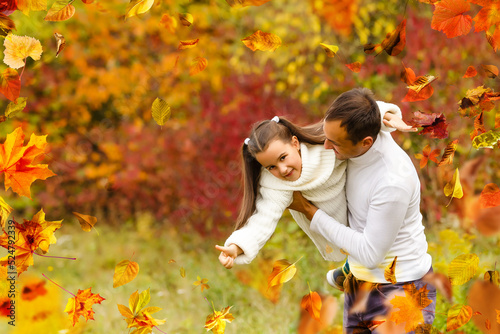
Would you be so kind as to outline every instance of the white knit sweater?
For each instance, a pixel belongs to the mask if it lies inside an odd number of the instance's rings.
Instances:
[[[301,143],[302,172],[300,177],[295,181],[287,181],[279,179],[262,167],[258,193],[256,201],[256,210],[243,227],[233,232],[224,245],[237,244],[244,252],[235,259],[234,264],[247,264],[251,262],[275,231],[276,226],[284,211],[291,204],[294,191],[301,191],[304,197],[314,203],[317,207],[342,224],[347,226],[347,208],[345,191],[346,173],[346,161],[336,160],[334,151],[325,149],[323,145],[312,145]],[[310,222],[303,214],[296,211],[290,210],[293,217],[300,227],[312,240],[325,260],[332,261],[342,261],[345,257],[338,247],[326,239],[320,234],[310,230]],[[382,102],[377,102],[382,116],[388,111],[401,117],[401,110],[395,105]],[[382,121],[382,130],[387,131],[395,130],[384,126]]]

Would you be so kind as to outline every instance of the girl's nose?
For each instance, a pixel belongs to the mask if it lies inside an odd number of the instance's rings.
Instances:
[[[280,172],[282,175],[285,175],[287,171],[287,166],[283,165],[281,165],[279,166]]]

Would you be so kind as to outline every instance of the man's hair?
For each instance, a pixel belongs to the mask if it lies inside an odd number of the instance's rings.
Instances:
[[[344,128],[347,133],[348,139],[354,144],[356,144],[367,136],[371,136],[375,140],[381,128],[381,118],[378,106],[374,98],[374,94],[368,88],[356,88],[340,94],[327,110],[324,122],[339,120],[341,121],[340,126]]]

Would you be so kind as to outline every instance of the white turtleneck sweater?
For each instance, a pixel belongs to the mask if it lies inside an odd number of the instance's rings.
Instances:
[[[233,232],[230,237],[226,240],[225,245],[236,244],[243,250],[243,254],[239,255],[234,261],[235,264],[247,264],[251,262],[275,231],[276,226],[284,211],[291,204],[294,191],[301,191],[303,196],[309,200],[343,226],[347,225],[347,206],[344,186],[346,181],[346,161],[336,160],[334,151],[325,149],[323,145],[312,145],[301,143],[302,173],[297,181],[287,181],[279,179],[262,167],[261,175],[256,204],[256,210],[243,227]],[[330,242],[321,234],[310,229],[310,221],[300,212],[290,210],[293,217],[298,224],[314,243],[325,260],[334,261],[341,261],[346,257],[334,243]],[[401,111],[396,105],[377,101],[382,118],[386,112],[391,112],[401,117]],[[386,127],[382,121],[382,131],[393,131],[394,129]]]
[[[343,221],[338,221],[320,208],[313,217],[310,227],[312,231],[319,233],[348,252],[348,259],[351,271],[357,279],[377,283],[388,283],[384,277],[384,270],[396,258],[396,281],[406,282],[422,278],[429,270],[432,262],[431,256],[426,252],[428,248],[420,211],[420,183],[415,167],[406,153],[399,146],[388,133],[380,132],[372,147],[362,155],[348,160],[346,190],[350,227],[346,227]]]

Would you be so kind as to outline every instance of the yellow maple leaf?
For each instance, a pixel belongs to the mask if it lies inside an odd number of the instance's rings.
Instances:
[[[204,327],[209,331],[212,330],[213,333],[220,334],[224,334],[225,330],[226,324],[231,322],[235,319],[229,311],[233,306],[229,306],[219,311],[215,311],[211,314],[207,316],[206,322]]]
[[[68,313],[73,324],[74,327],[78,321],[80,316],[84,316],[86,320],[94,320],[93,316],[95,312],[93,311],[92,306],[97,303],[99,304],[106,299],[97,294],[91,293],[91,288],[87,288],[89,289],[81,290],[79,288],[77,295],[73,298],[69,299],[64,311]]]
[[[422,310],[433,302],[427,298],[428,290],[425,286],[417,290],[414,283],[404,285],[405,296],[396,296],[390,301],[394,308],[399,308],[399,310],[391,313],[390,320],[396,323],[396,324],[405,323],[405,329],[407,333],[413,330],[420,324],[424,323]]]
[[[3,60],[5,64],[14,69],[17,69],[25,66],[25,61],[27,57],[30,57],[34,60],[39,60],[43,51],[40,41],[32,37],[26,36],[20,36],[9,34],[5,37],[4,46],[5,46],[4,55],[5,55]]]
[[[137,291],[132,294],[129,299],[129,309],[125,305],[117,304],[119,312],[124,316],[128,326],[127,328],[137,327],[137,331],[144,330],[144,333],[150,333],[151,329],[154,327],[165,323],[165,320],[154,319],[151,314],[162,310],[158,307],[144,307],[150,302],[150,294],[149,289],[139,293]]]

